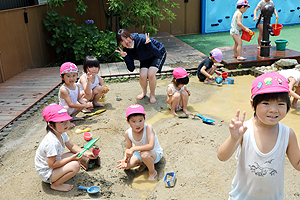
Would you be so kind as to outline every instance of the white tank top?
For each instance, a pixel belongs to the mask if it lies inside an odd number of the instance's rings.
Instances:
[[[70,100],[71,98],[72,103],[75,103],[73,104],[77,103],[78,97],[78,88],[77,84],[73,84],[77,87],[76,88],[75,90],[72,90],[65,86],[64,85],[60,87],[65,87],[69,92]],[[60,98],[60,92],[58,96],[59,98],[59,105],[64,106],[68,106],[68,105],[64,99]],[[74,108],[69,108],[69,113],[71,116],[72,112],[73,114]]]
[[[237,162],[237,168],[235,176],[232,182],[232,189],[230,193],[230,199],[233,200],[276,200],[283,199],[284,195],[284,175],[285,157],[289,139],[290,128],[279,122],[279,134],[274,148],[266,154],[260,152],[256,144],[254,134],[252,119],[244,123],[248,128],[243,137],[243,144],[238,147],[236,156]]]
[[[185,86],[181,87],[180,90],[178,90],[175,88],[173,84],[169,84],[168,87],[170,87],[172,90],[172,94],[174,94],[176,92],[180,92],[184,90],[185,88]]]
[[[98,75],[95,75],[95,80],[93,84],[91,81],[91,87],[92,91],[98,84],[99,86],[99,80]],[[84,90],[84,89],[81,83],[80,82],[80,78],[77,83],[80,89],[80,91]],[[84,75],[87,79],[87,75],[85,72],[84,74],[83,72],[82,77]]]
[[[147,135],[146,130],[147,124],[144,124],[143,135],[141,140],[139,141],[137,141],[133,138],[132,134],[132,130],[131,126],[128,130],[128,136],[129,138],[135,146],[140,146],[146,144],[148,144]],[[153,128],[155,135],[155,142],[153,151],[154,149],[159,155],[163,156],[163,150],[160,145],[158,141],[158,139],[155,131]]]
[[[236,10],[232,18],[231,24],[231,28],[230,33],[233,33],[231,32],[235,33],[237,31],[240,33],[242,29],[243,28],[240,28],[237,24],[237,14],[242,13],[238,10]],[[241,23],[243,23],[243,16],[241,19]]]
[[[291,77],[293,77],[296,81],[296,82],[295,86],[299,86],[300,76],[300,71],[299,71],[292,69],[286,69],[288,70],[283,70],[279,72],[279,73],[285,77],[287,79]]]

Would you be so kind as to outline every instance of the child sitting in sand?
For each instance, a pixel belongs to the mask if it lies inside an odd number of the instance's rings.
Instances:
[[[240,110],[238,110],[235,117],[231,119],[231,123],[229,126],[230,134],[226,141],[221,145],[218,151],[218,156],[219,160],[224,161],[228,160],[233,154],[237,150],[235,158],[237,159],[237,170],[232,182],[232,188],[229,199],[233,200],[237,199],[248,200],[284,199],[284,170],[286,163],[286,155],[295,169],[300,171],[300,151],[298,145],[297,138],[293,130],[280,122],[287,114],[290,108],[291,104],[289,96],[289,87],[286,79],[278,73],[274,72],[272,73],[268,72],[258,77],[253,81],[251,92],[251,105],[254,111],[254,116],[249,120],[244,123],[246,113],[244,111],[240,119]]]
[[[148,180],[155,180],[157,176],[157,172],[155,169],[154,164],[159,162],[163,155],[163,150],[160,146],[156,133],[153,127],[149,124],[145,124],[145,112],[142,106],[137,104],[133,104],[126,109],[126,114],[127,122],[131,127],[125,131],[126,147],[123,159],[118,161],[119,165],[118,164],[117,168],[122,169],[128,169],[133,168],[139,166],[139,171],[144,170],[146,166],[149,171],[149,175]],[[132,142],[134,145],[133,147]]]
[[[69,138],[66,132],[71,124],[69,120],[73,119],[68,114],[67,110],[62,106],[56,104],[52,104],[44,108],[43,113],[43,117],[47,123],[47,134],[41,142],[36,152],[35,159],[35,168],[40,178],[46,183],[50,183],[53,190],[64,191],[68,191],[72,189],[73,185],[63,183],[75,176],[80,169],[80,165],[79,161],[83,156],[77,157],[82,150],[79,146],[75,145]],[[87,151],[82,155],[91,159],[95,159],[93,152]],[[63,154],[66,147],[71,151]]]
[[[242,54],[242,46],[241,31],[242,29],[247,32],[249,33],[250,29],[244,26],[243,23],[243,15],[250,6],[247,0],[238,0],[237,5],[237,9],[234,14],[232,18],[231,25],[230,34],[233,38],[235,43],[233,47],[233,58],[235,58],[238,60],[245,60],[248,58],[242,57],[241,52]]]
[[[189,79],[188,74],[185,69],[179,67],[173,70],[173,77],[172,84],[169,84],[167,90],[167,103],[171,105],[171,114],[175,116],[176,116],[176,111],[183,110],[183,112],[187,115],[191,113],[187,110],[187,106],[189,97],[191,94],[189,90],[188,90],[186,86],[189,82]]]
[[[61,65],[60,72],[63,83],[64,84],[60,87],[59,94],[59,105],[61,105],[65,107],[70,115],[72,116],[74,121],[77,120],[81,120],[84,118],[75,118],[76,115],[84,108],[94,107],[92,106],[94,105],[90,102],[86,102],[81,98],[80,93],[79,87],[76,84],[78,71],[76,65],[70,62],[66,62]],[[76,126],[73,124],[71,124],[71,128],[72,127]]]
[[[199,81],[206,83],[213,83],[215,78],[213,75],[215,73],[220,74],[218,75],[222,74],[215,69],[217,69],[217,65],[214,63],[220,63],[222,60],[223,56],[222,51],[216,48],[210,52],[210,56],[204,59],[199,65],[197,69],[197,75],[199,79]]]
[[[105,94],[109,91],[109,89],[103,86],[105,85],[103,80],[98,74],[100,67],[99,62],[97,58],[93,56],[87,56],[84,63],[83,68],[84,72],[81,76],[78,82],[78,84],[80,89],[80,93],[81,97],[87,102],[92,101],[94,107],[98,106],[102,107],[105,106],[105,103],[98,103],[98,100]],[[81,110],[84,112],[90,112],[90,110],[86,109]]]

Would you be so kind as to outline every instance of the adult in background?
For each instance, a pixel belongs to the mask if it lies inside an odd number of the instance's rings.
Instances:
[[[154,39],[149,37],[149,33],[144,34],[132,33],[132,34],[125,29],[120,29],[116,35],[118,49],[116,52],[120,53],[124,60],[127,66],[127,69],[132,72],[135,68],[134,64],[134,60],[140,60],[140,77],[139,81],[142,88],[142,93],[137,96],[138,99],[142,99],[146,96],[147,92],[147,87],[148,83],[147,78],[149,79],[150,97],[150,103],[156,103],[155,95],[156,83],[157,85],[156,77],[156,73],[161,71],[161,70],[166,58],[166,51],[163,44]]]

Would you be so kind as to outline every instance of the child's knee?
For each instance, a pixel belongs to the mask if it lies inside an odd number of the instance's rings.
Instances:
[[[173,95],[173,98],[180,98],[181,97],[181,93],[177,92],[176,91]]]
[[[95,94],[102,93],[103,92],[103,88],[100,86],[96,86],[93,90],[94,95]]]

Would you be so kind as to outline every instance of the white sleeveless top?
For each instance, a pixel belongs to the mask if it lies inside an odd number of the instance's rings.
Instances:
[[[237,14],[242,12],[238,11],[240,10],[236,10],[232,18],[231,24],[230,35],[234,34],[234,33],[238,35],[242,34],[241,33],[242,28],[240,28],[237,24]],[[243,16],[241,19],[241,22],[243,22]]]
[[[237,170],[234,178],[232,182],[232,188],[229,199],[234,200],[276,200],[283,199],[284,195],[284,175],[285,157],[289,139],[290,128],[287,126],[279,122],[279,134],[274,148],[266,154],[260,152],[256,144],[254,134],[252,119],[244,123],[248,128],[243,137],[243,144],[238,147],[236,156],[237,162]]]
[[[99,86],[99,80],[98,75],[95,75],[95,80],[93,84],[91,81],[91,87],[92,91],[98,84]],[[80,89],[80,91],[84,90],[83,86],[80,82],[80,78],[77,83]],[[87,79],[87,74],[85,73],[83,73],[82,76],[85,76]]]
[[[128,136],[129,138],[135,146],[140,146],[146,144],[148,144],[146,129],[147,125],[148,124],[144,124],[143,135],[141,140],[140,141],[136,141],[133,137],[132,134],[132,130],[131,126],[128,130]],[[158,141],[158,139],[155,131],[153,128],[155,135],[155,142],[153,150],[155,150],[159,155],[163,156],[163,150],[160,145]]]
[[[299,86],[300,78],[300,71],[299,71],[292,69],[287,69],[285,70],[281,70],[279,73],[285,77],[287,79],[291,77],[293,77],[296,81],[296,82],[295,86]]]
[[[172,90],[172,94],[176,93],[174,92],[179,92],[179,93],[184,90],[185,90],[185,86],[181,87],[180,90],[177,90],[174,86],[173,84],[169,84],[168,87],[170,87]]]
[[[60,87],[65,87],[69,92],[70,100],[71,98],[72,103],[75,103],[73,104],[77,103],[78,97],[78,88],[77,84],[73,84],[77,87],[76,88],[75,90],[72,90],[65,86],[64,85]],[[59,98],[59,105],[64,106],[68,106],[68,105],[64,99],[60,98],[60,92],[58,96]],[[69,108],[69,114],[71,115],[75,109],[76,108]]]

